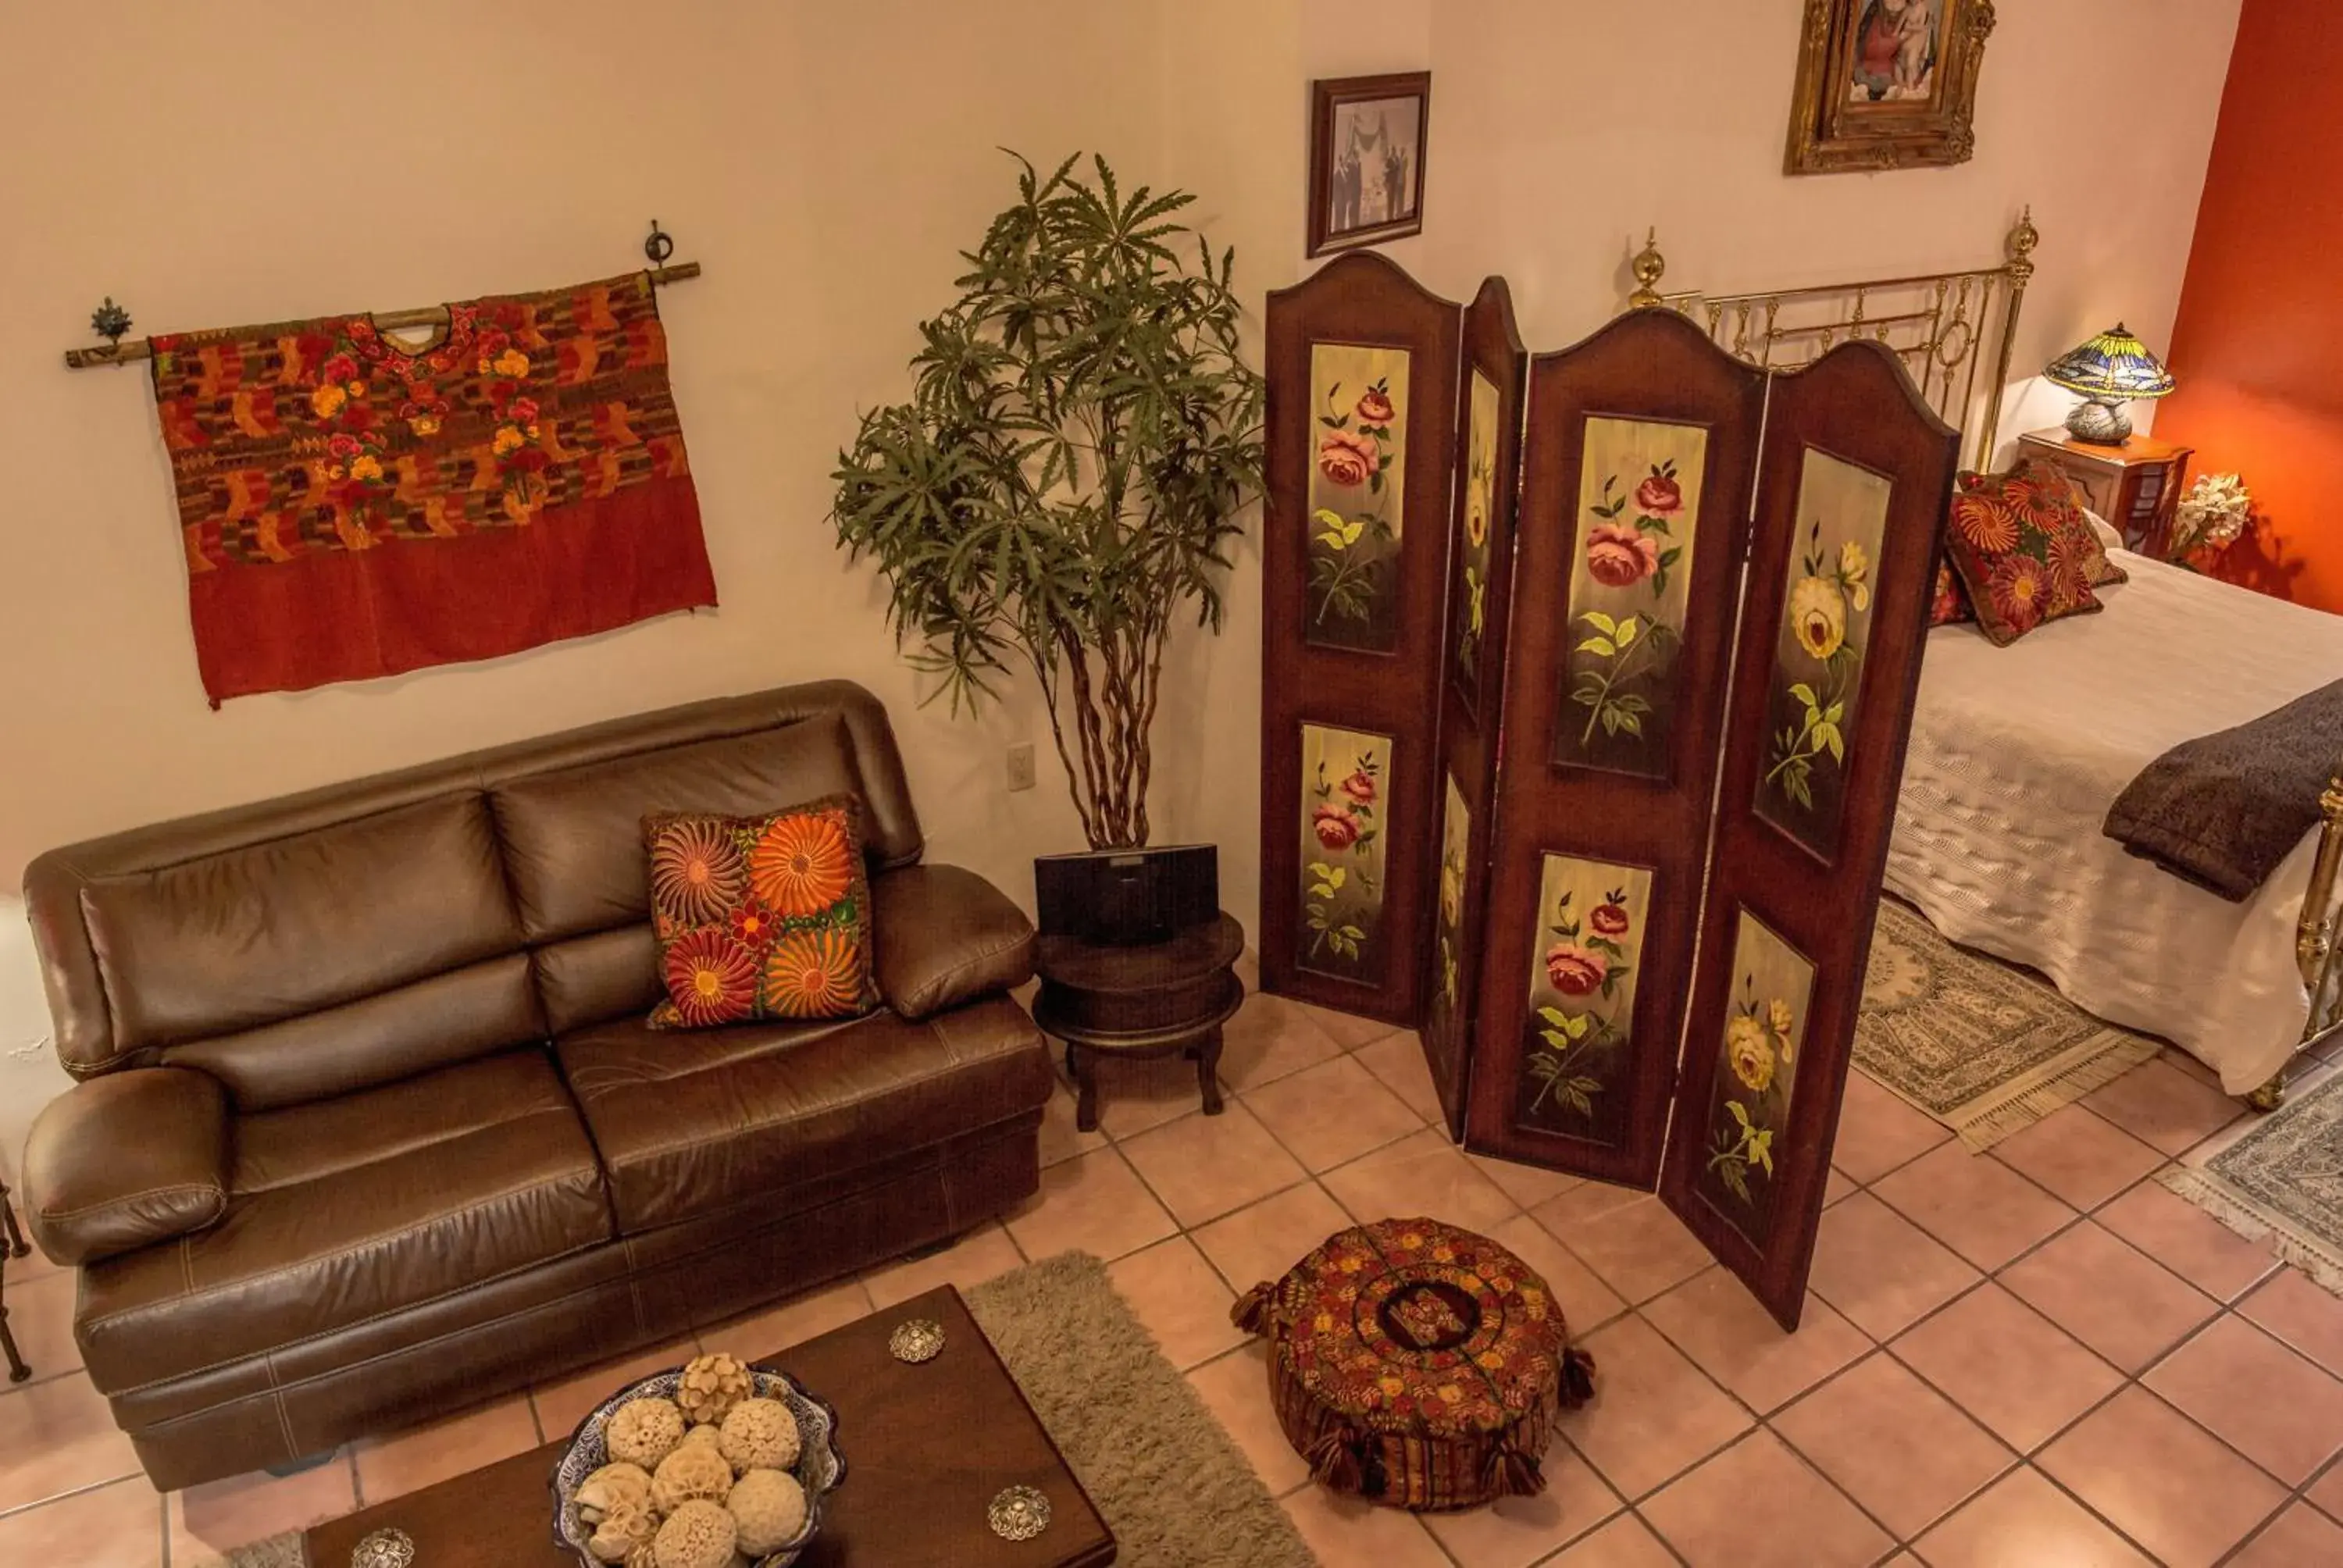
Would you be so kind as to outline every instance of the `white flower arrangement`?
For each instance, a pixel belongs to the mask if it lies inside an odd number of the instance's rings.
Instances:
[[[2201,548],[2222,549],[2240,537],[2251,521],[2252,498],[2237,473],[2201,476],[2177,507],[2172,547],[2177,553]]]

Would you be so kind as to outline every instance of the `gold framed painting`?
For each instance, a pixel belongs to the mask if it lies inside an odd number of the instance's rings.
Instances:
[[[1806,0],[1785,162],[1787,175],[1958,165],[1968,160],[1974,149],[1973,114],[1979,67],[1995,16],[1992,0]]]

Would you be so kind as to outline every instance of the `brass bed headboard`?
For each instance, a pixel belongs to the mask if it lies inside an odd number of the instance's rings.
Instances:
[[[1995,267],[1751,293],[1659,292],[1655,286],[1666,268],[1654,234],[1631,264],[1638,286],[1627,301],[1632,308],[1664,305],[1701,324],[1714,341],[1749,365],[1795,370],[1851,337],[1874,338],[1898,353],[1924,397],[1946,422],[1960,430],[1973,467],[1990,468],[2024,294],[2035,268],[2031,256],[2039,238],[2028,208],[2005,237],[2005,259]]]

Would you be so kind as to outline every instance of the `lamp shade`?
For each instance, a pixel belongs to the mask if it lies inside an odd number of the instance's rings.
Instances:
[[[2046,378],[2056,385],[2090,398],[2111,399],[2158,398],[2175,390],[2174,377],[2137,337],[2120,323],[2056,358],[2046,368]]]

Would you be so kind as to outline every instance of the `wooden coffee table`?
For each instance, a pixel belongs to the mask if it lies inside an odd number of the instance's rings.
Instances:
[[[952,1287],[944,1286],[777,1353],[748,1358],[778,1366],[834,1407],[846,1476],[824,1503],[820,1533],[799,1561],[806,1568],[1101,1568],[1117,1554],[1113,1536]],[[385,1525],[404,1530],[416,1542],[416,1568],[577,1568],[577,1558],[554,1542],[549,1477],[569,1438],[565,1434],[541,1447],[312,1529],[304,1537],[310,1568],[345,1568],[359,1538]],[[1039,1487],[1051,1503],[1051,1523],[1040,1536],[1023,1543],[1004,1542],[986,1523],[986,1506],[1001,1488],[1020,1483]],[[943,1325],[947,1346],[936,1359],[917,1366],[895,1361],[886,1344],[893,1327],[910,1318],[929,1318]],[[764,1348],[719,1343],[712,1347],[746,1354]]]

